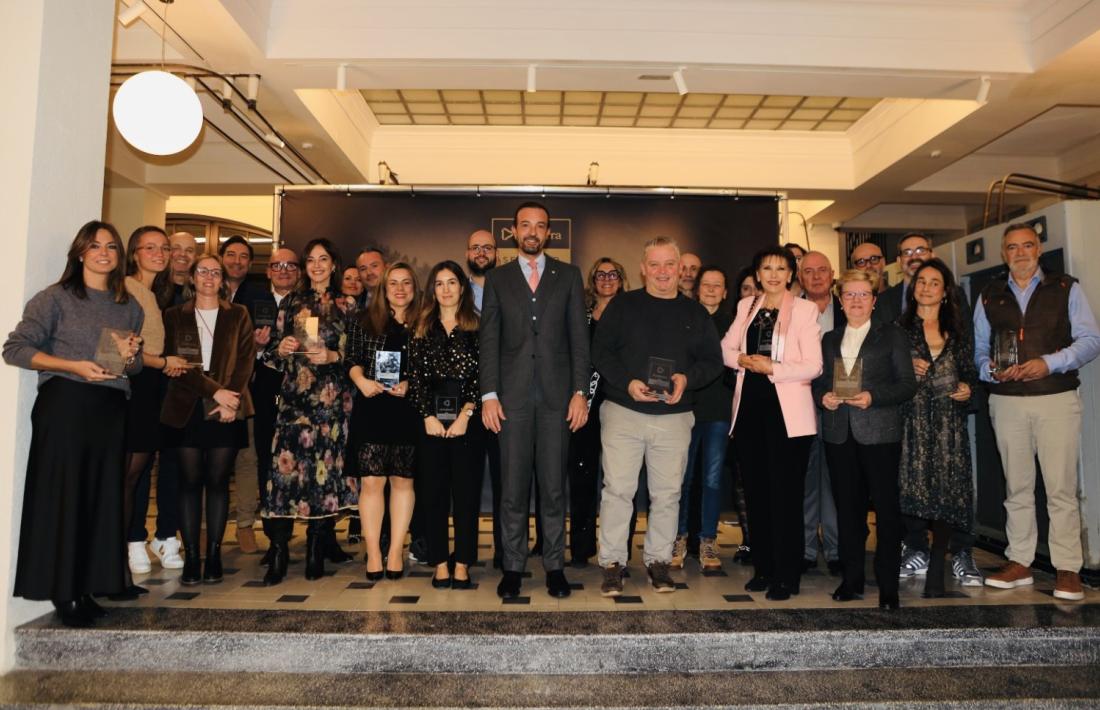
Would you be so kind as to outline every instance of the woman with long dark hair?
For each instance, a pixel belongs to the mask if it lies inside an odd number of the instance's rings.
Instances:
[[[478,321],[467,279],[460,266],[452,261],[445,261],[434,266],[428,277],[421,310],[410,344],[410,399],[423,421],[418,447],[418,504],[424,515],[429,564],[436,566],[432,583],[435,588],[467,588],[471,586],[468,568],[477,562],[477,526],[483,467],[483,446],[474,438],[484,436],[484,430],[471,422],[479,416]],[[448,544],[448,518],[453,505],[454,553],[450,554]]]
[[[323,578],[326,542],[332,541],[335,518],[343,511],[352,510],[357,503],[358,481],[345,471],[348,423],[351,408],[351,393],[344,366],[347,320],[338,306],[341,265],[339,253],[329,239],[311,239],[304,248],[305,272],[295,291],[287,295],[280,304],[275,328],[265,356],[284,372],[275,427],[272,471],[261,499],[273,549],[264,581],[268,586],[280,583],[286,575],[290,540],[295,519],[307,521],[306,561],[305,576],[308,581]]]
[[[366,578],[371,581],[400,578],[404,571],[403,548],[414,509],[417,431],[422,428],[422,419],[407,398],[409,383],[409,334],[418,310],[418,289],[415,274],[408,264],[399,262],[388,265],[366,308],[349,320],[347,358],[348,377],[356,389],[348,449],[348,474],[358,478],[360,486],[359,511],[367,555]],[[390,527],[389,546],[384,564],[380,543],[387,481],[390,487],[389,500]]]
[[[931,522],[933,537],[924,591],[924,597],[944,597],[944,558],[952,529],[967,533],[972,527],[974,494],[972,476],[967,406],[977,379],[970,325],[961,315],[953,274],[944,262],[934,257],[925,262],[915,274],[907,294],[907,306],[899,322],[908,336],[917,378],[917,391],[913,398],[902,405],[903,431],[899,475],[900,508],[902,513]]]
[[[166,232],[157,226],[142,226],[133,232],[128,241],[126,255],[126,290],[145,312],[141,336],[143,341],[142,370],[130,377],[131,395],[127,406],[126,437],[127,462],[124,489],[124,519],[127,525],[127,534],[129,569],[134,575],[151,572],[151,563],[146,547],[146,514],[149,500],[152,463],[161,441],[160,411],[164,393],[164,374],[178,376],[187,363],[180,357],[165,355],[165,338],[162,310],[172,301],[173,289],[167,270],[170,249]],[[179,545],[174,533],[161,543],[162,567],[177,570],[184,565],[178,554]],[[172,504],[168,499],[157,501],[162,505]],[[132,591],[145,592],[141,587],[132,587]]]
[[[245,418],[254,414],[248,386],[255,360],[255,347],[251,320],[246,307],[229,303],[223,260],[212,254],[199,257],[191,267],[192,300],[164,311],[167,352],[178,356],[185,341],[198,345],[197,360],[180,377],[169,383],[160,419],[166,425],[165,446],[175,449],[180,462],[180,516],[185,552],[182,585],[222,582],[220,547],[227,521],[229,502],[229,480],[238,450],[249,446]],[[200,569],[199,541],[204,496],[207,534],[205,566]]]
[[[130,375],[142,368],[139,355],[143,310],[126,292],[122,241],[113,225],[93,220],[81,227],[69,248],[66,266],[59,281],[35,295],[26,305],[23,317],[2,347],[5,363],[39,372],[37,397],[31,413],[32,433],[24,493],[14,595],[28,599],[52,601],[62,624],[78,627],[88,626],[104,612],[91,596],[120,593],[127,584],[122,508],[123,473],[125,469],[125,419]]]

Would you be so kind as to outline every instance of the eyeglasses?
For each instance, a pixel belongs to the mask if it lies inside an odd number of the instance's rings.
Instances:
[[[900,250],[901,255],[905,257],[915,256],[923,256],[931,251],[928,247],[920,246],[919,247],[909,248]]]
[[[208,276],[216,278],[221,278],[223,274],[222,269],[203,267],[197,267],[195,270],[196,275],[202,277],[206,277]]]
[[[883,261],[883,257],[880,255],[874,255],[865,257],[853,260],[853,265],[860,268],[870,265],[876,265]]]
[[[287,272],[299,270],[299,265],[296,263],[283,261],[285,262],[276,262],[269,264],[269,268],[274,271],[279,272],[287,271]]]
[[[171,253],[171,247],[166,245],[157,247],[154,243],[136,248],[137,251],[143,251],[149,254],[160,252],[164,254],[168,254]]]
[[[597,271],[594,276],[595,280],[600,281],[616,281],[620,279],[621,275],[619,271],[615,270],[613,271]]]
[[[468,247],[468,251],[477,254],[486,254],[490,253],[495,252],[496,248],[495,245],[477,245]]]
[[[848,301],[861,300],[869,299],[873,294],[869,291],[850,291],[841,293],[841,298]]]

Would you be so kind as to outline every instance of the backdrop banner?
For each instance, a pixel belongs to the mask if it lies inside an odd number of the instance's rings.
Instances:
[[[741,267],[748,266],[755,251],[778,242],[778,201],[772,196],[739,196],[699,194],[637,193],[619,194],[595,191],[585,194],[547,191],[545,197],[527,192],[459,192],[454,190],[418,188],[414,191],[287,190],[281,194],[275,238],[283,245],[298,251],[311,239],[324,236],[336,244],[345,265],[351,265],[359,251],[369,245],[382,249],[388,263],[401,260],[411,264],[422,280],[433,265],[448,258],[464,265],[466,237],[477,229],[491,230],[497,242],[499,264],[516,257],[512,225],[516,206],[531,199],[546,205],[551,214],[551,236],[547,253],[579,266],[584,274],[597,258],[608,256],[623,264],[632,288],[639,288],[642,247],[647,240],[660,235],[675,238],[682,250],[697,254],[704,264],[715,263],[727,270],[731,279]]]

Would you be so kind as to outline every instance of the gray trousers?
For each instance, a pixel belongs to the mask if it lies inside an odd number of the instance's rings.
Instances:
[[[818,413],[818,433],[811,444],[805,483],[803,507],[804,517],[804,559],[816,561],[818,546],[818,529],[820,525],[822,547],[826,561],[839,560],[837,514],[828,469],[824,452],[824,446],[820,433],[820,413]]]
[[[541,507],[542,555],[543,565],[547,572],[564,568],[565,514],[565,478],[569,433],[564,410],[548,409],[541,406],[530,405],[519,408],[507,408],[499,437],[501,464],[501,495],[500,518],[504,571],[524,572],[527,559],[531,483],[534,476],[538,489]]]
[[[604,479],[600,510],[599,547],[598,560],[601,568],[616,563],[625,566],[627,562],[630,524],[643,460],[646,467],[649,499],[643,563],[670,562],[677,531],[681,488],[695,417],[691,412],[656,415],[638,413],[606,400],[600,408],[602,456]]]

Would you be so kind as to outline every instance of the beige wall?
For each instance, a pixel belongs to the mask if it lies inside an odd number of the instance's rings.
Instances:
[[[125,241],[133,230],[143,225],[165,226],[166,198],[157,192],[140,187],[128,188],[105,188],[103,196],[103,214],[105,220],[115,225]]]
[[[254,226],[263,230],[272,231],[273,225],[274,197],[270,196],[172,196],[167,199],[166,212],[203,215],[231,220]]]

